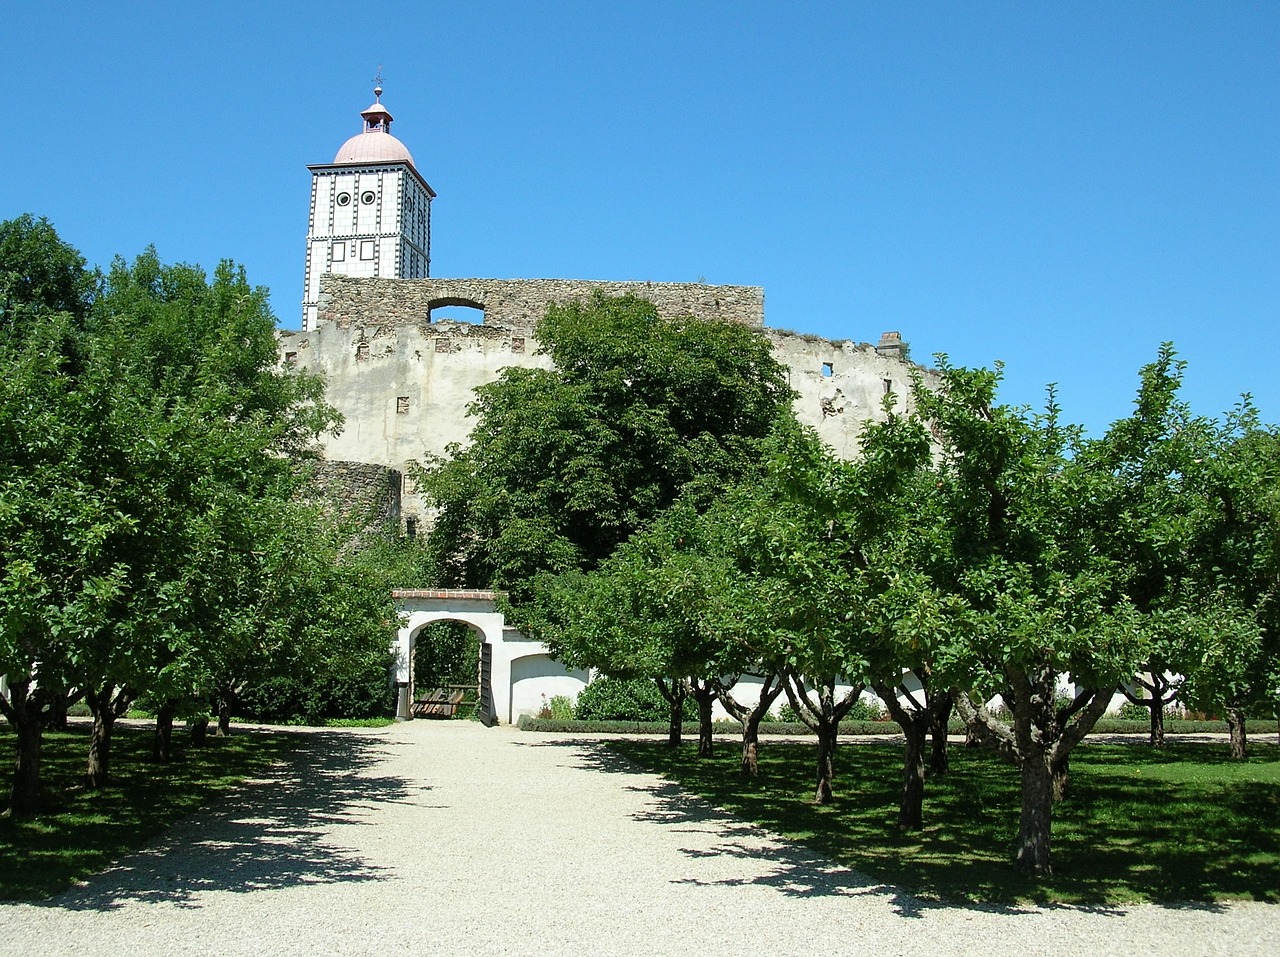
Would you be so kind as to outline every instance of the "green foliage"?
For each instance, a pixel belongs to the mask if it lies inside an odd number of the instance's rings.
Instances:
[[[575,716],[575,707],[573,699],[564,695],[554,695],[546,703],[540,713],[540,717],[545,717],[553,720],[562,721],[573,720]]]
[[[577,696],[573,717],[580,720],[636,722],[668,722],[672,707],[662,696],[653,679],[625,679],[602,676],[588,684]],[[686,701],[685,715],[690,720],[697,720],[696,710]]]
[[[277,367],[274,320],[262,289],[250,288],[241,269],[223,262],[210,278],[194,266],[165,266],[151,249],[129,264],[117,259],[99,290],[75,252],[58,246],[54,262],[7,286],[10,296],[38,300],[21,303],[25,335],[0,342],[0,669],[17,691],[0,705],[30,742],[60,689],[78,687],[99,723],[107,725],[141,693],[194,711],[202,698],[229,693],[228,663],[270,656],[263,613],[288,566],[277,546],[279,522],[296,485],[291,458],[311,451],[317,435],[337,422],[318,379]],[[106,762],[90,760],[89,782],[99,786],[106,777]],[[107,756],[105,732],[93,754]]]
[[[89,271],[81,254],[60,239],[47,219],[24,214],[15,219],[0,222],[0,344],[12,345],[39,332],[33,320],[63,313],[76,325],[83,322],[90,308],[97,289],[98,277]]]
[[[473,629],[458,621],[439,621],[426,626],[417,634],[413,669],[415,686],[420,692],[435,687],[453,684],[477,684],[480,638]]]
[[[248,622],[251,641],[243,645],[224,646],[212,669],[216,685],[231,695],[235,714],[249,719],[279,723],[321,724],[332,718],[368,718],[392,715],[394,707],[390,648],[398,626],[383,557],[389,545],[378,543],[358,552],[350,547],[350,526],[333,523],[312,506],[291,502],[281,504],[259,542],[265,586]]]
[[[507,369],[498,381],[479,389],[470,411],[478,420],[467,449],[452,448],[450,461],[430,463],[419,477],[421,490],[440,511],[429,542],[441,585],[508,588],[517,607],[528,598],[527,588],[537,572],[559,573],[594,567],[630,535],[681,496],[702,504],[753,465],[758,444],[788,411],[789,389],[765,338],[735,324],[659,317],[653,304],[632,297],[610,298],[598,295],[588,302],[552,307],[537,329],[542,351],[554,361],[555,370]]]

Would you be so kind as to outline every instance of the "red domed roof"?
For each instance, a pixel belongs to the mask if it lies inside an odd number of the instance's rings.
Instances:
[[[412,165],[414,160],[407,148],[395,136],[381,130],[373,130],[360,133],[350,138],[340,148],[334,158],[334,164],[389,162],[406,162]]]
[[[413,165],[413,158],[405,146],[389,132],[393,117],[380,101],[382,89],[379,84],[375,89],[375,103],[360,113],[364,119],[364,130],[346,141],[335,155],[334,164],[358,163],[403,162]]]

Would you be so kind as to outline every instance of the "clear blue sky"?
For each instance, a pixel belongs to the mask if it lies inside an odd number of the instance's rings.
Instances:
[[[1200,413],[1218,414],[1249,390],[1269,421],[1280,421],[1280,3],[1168,2],[604,3],[10,3],[0,31],[0,219],[28,211],[45,216],[95,264],[155,244],[165,261],[242,261],[252,282],[269,286],[281,325],[298,327],[311,163],[326,162],[358,126],[380,63],[395,129],[434,188],[433,275],[754,283],[765,287],[767,324],[862,341],[900,329],[918,360],[940,351],[967,365],[1006,361],[1006,400],[1038,404],[1046,382],[1057,381],[1067,416],[1097,431],[1129,409],[1138,368],[1170,339],[1189,362],[1186,394]]]

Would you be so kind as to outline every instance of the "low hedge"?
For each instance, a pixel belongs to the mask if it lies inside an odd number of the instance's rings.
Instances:
[[[522,714],[518,722],[518,729],[535,732],[549,732],[665,735],[669,731],[666,723],[653,722],[544,719]],[[1178,719],[1165,719],[1165,735],[1223,733],[1227,730],[1225,722]],[[839,729],[841,735],[880,735],[901,733],[898,725],[891,721],[843,721]],[[1147,734],[1150,724],[1145,721],[1103,717],[1095,726],[1092,733],[1103,734]],[[813,734],[804,724],[771,722],[760,725],[760,734],[804,736]],[[1268,719],[1260,720],[1252,719],[1246,722],[1246,730],[1250,737],[1277,734],[1277,722]],[[741,725],[735,721],[716,721],[713,726],[716,734],[741,734]],[[699,730],[696,721],[683,724],[683,735],[696,736]],[[964,734],[963,722],[951,721],[948,729],[951,734]]]

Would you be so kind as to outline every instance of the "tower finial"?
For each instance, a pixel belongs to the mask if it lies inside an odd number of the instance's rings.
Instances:
[[[375,85],[374,90],[376,102],[380,102],[380,97],[383,90],[382,86],[384,79],[382,75],[382,64],[379,64],[376,76],[373,81]]]

